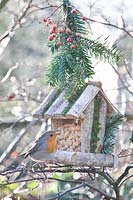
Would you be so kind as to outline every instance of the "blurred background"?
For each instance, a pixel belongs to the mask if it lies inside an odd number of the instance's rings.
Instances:
[[[44,24],[43,19],[49,16],[55,11],[56,7],[60,5],[62,1],[49,0],[15,0],[13,1],[10,0],[6,1],[1,1],[0,10],[0,156],[0,170],[4,170],[12,162],[15,157],[27,147],[30,142],[34,141],[37,133],[40,129],[43,120],[36,120],[32,118],[32,113],[40,104],[51,89],[47,82],[47,72],[48,66],[52,57],[47,45],[48,41],[48,33]],[[124,121],[117,134],[117,140],[114,153],[124,155],[119,160],[119,165],[117,169],[109,171],[115,177],[119,176],[128,164],[133,162],[132,156],[133,134],[133,81],[133,33],[133,16],[132,14],[133,2],[129,0],[114,0],[110,1],[102,0],[97,1],[95,0],[72,0],[74,6],[78,9],[87,17],[91,19],[88,28],[94,38],[102,37],[103,40],[108,37],[108,41],[111,47],[115,43],[124,56],[125,61],[117,66],[108,64],[92,58],[96,72],[93,80],[102,82],[103,88],[106,94],[112,103],[125,117]],[[122,188],[121,193],[125,195],[123,199],[130,199],[133,194],[133,182],[129,179]],[[31,190],[37,185],[33,181],[28,187],[27,195],[32,195],[27,198],[29,200],[34,193],[37,199],[41,198],[42,190],[38,192],[38,189]],[[58,192],[58,187],[71,187],[66,184],[60,185],[56,183],[47,183],[45,186],[49,193]],[[8,187],[0,194],[0,198],[7,196],[15,189]],[[52,18],[55,23],[58,19],[59,15],[55,12]],[[89,199],[98,199],[90,191]],[[62,175],[70,178],[73,174]],[[71,199],[73,198],[65,197],[61,199]],[[0,176],[0,183],[4,178]],[[41,187],[41,183],[39,183],[39,191]],[[80,197],[76,199],[84,199]],[[114,24],[114,26],[107,24]],[[129,154],[131,156],[124,156]],[[26,126],[26,132],[24,129]]]

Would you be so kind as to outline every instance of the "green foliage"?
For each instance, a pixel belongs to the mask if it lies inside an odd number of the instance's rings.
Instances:
[[[29,190],[33,190],[34,189],[38,186],[38,182],[37,181],[33,181],[29,183],[28,182],[27,186]]]
[[[100,103],[100,99],[97,97],[96,99],[95,97],[94,105],[94,109],[93,120],[92,131],[90,145],[90,152],[95,152],[97,145],[98,139],[99,141],[98,133],[100,129],[99,116]]]
[[[118,126],[122,123],[123,119],[123,115],[119,114],[121,113],[117,113],[112,116],[110,117],[107,117],[106,124],[105,133],[103,147],[102,152],[106,154],[112,154],[113,152],[115,142],[116,138],[116,132],[118,128]]]
[[[71,12],[74,7],[73,6],[70,2],[69,0],[63,0],[63,8],[64,14],[66,18],[66,23],[67,27],[69,27],[73,33],[79,32],[83,34],[87,34],[87,31],[85,27],[85,23],[82,19],[81,21],[81,15],[78,11],[76,14],[72,14]]]
[[[93,39],[83,38],[83,42],[81,38],[82,44],[82,45],[86,46],[86,49],[88,49],[89,53],[90,56],[94,56],[96,58],[104,61],[108,61],[110,63],[119,63],[122,59],[122,57],[119,51],[118,51],[116,46],[115,45],[110,48],[109,47],[108,42],[107,44],[107,39],[105,39],[103,45],[100,41],[100,38],[99,38],[95,40]]]
[[[4,195],[8,195],[8,194],[13,192],[19,185],[18,183],[14,183],[9,185],[4,185],[4,182],[2,181],[0,181],[0,198],[2,193]],[[2,186],[3,183],[4,186]],[[6,183],[6,182],[5,181],[5,183]]]
[[[67,99],[72,98],[74,94],[83,88],[86,84],[85,80],[91,78],[94,74],[94,69],[91,61],[91,57],[93,57],[110,62],[118,62],[121,57],[119,52],[115,46],[110,49],[107,43],[107,40],[102,44],[99,39],[95,40],[91,39],[88,31],[85,25],[85,21],[82,20],[82,16],[80,12],[76,10],[75,14],[72,13],[73,7],[69,0],[63,0],[63,9],[64,21],[58,25],[58,31],[61,27],[64,30],[60,33],[57,33],[55,39],[48,44],[49,47],[54,55],[48,70],[48,81],[51,86],[57,87],[61,89],[66,91],[65,92]],[[70,29],[71,33],[66,33],[66,29]],[[58,45],[59,40],[61,43],[61,45]],[[67,41],[71,38],[71,42]],[[76,36],[78,32],[79,36]]]

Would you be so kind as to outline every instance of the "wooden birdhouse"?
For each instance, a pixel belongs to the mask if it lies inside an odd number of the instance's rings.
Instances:
[[[71,105],[69,101],[64,97],[64,92],[60,92],[56,89],[52,90],[49,94],[44,100],[40,106],[33,114],[36,117],[48,119],[51,119],[51,129],[56,130],[60,132],[58,136],[58,149],[68,151],[80,152],[85,153],[93,152],[97,153],[101,153],[104,141],[106,121],[107,116],[110,116],[116,112],[114,108],[104,93],[101,87],[101,83],[97,82],[98,83],[94,82],[87,85],[87,86],[75,102]]]

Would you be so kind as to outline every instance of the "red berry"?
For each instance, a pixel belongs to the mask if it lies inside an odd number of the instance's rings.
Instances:
[[[59,40],[56,44],[57,46],[61,46],[61,42]]]
[[[77,10],[76,9],[72,9],[71,12],[72,14],[76,14],[77,12]]]
[[[86,21],[87,19],[87,17],[86,16],[82,16],[82,20]]]
[[[57,28],[57,24],[54,24],[53,26],[53,30],[56,30]]]
[[[50,32],[50,34],[56,34],[56,29],[52,29]]]
[[[52,36],[51,34],[48,39],[50,41],[52,41],[54,38],[53,34]]]
[[[53,25],[53,21],[51,20],[49,20],[49,24],[52,25]]]
[[[61,27],[59,30],[59,33],[63,33],[64,31],[63,27],[62,29]]]
[[[15,98],[16,96],[16,94],[15,93],[11,93],[8,97],[8,100],[11,100]]]
[[[46,24],[48,22],[48,18],[44,18],[43,20]]]
[[[71,45],[70,48],[73,49],[75,48],[75,45]]]
[[[56,35],[54,32],[52,35],[55,39]]]
[[[74,40],[70,37],[68,37],[67,40],[67,42],[72,42]]]
[[[72,31],[68,28],[66,28],[66,34],[70,34],[71,32]]]
[[[80,37],[82,35],[80,33],[76,33],[76,37]]]

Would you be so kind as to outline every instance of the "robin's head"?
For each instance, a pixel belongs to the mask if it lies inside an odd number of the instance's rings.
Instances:
[[[50,139],[52,140],[53,139],[57,139],[57,135],[56,131],[48,131],[44,133],[44,137],[46,141]]]
[[[47,131],[47,133],[46,131],[44,135],[45,139],[44,137],[44,143],[46,143],[46,150],[49,154],[50,153],[54,152],[57,148],[57,135],[56,131]]]

